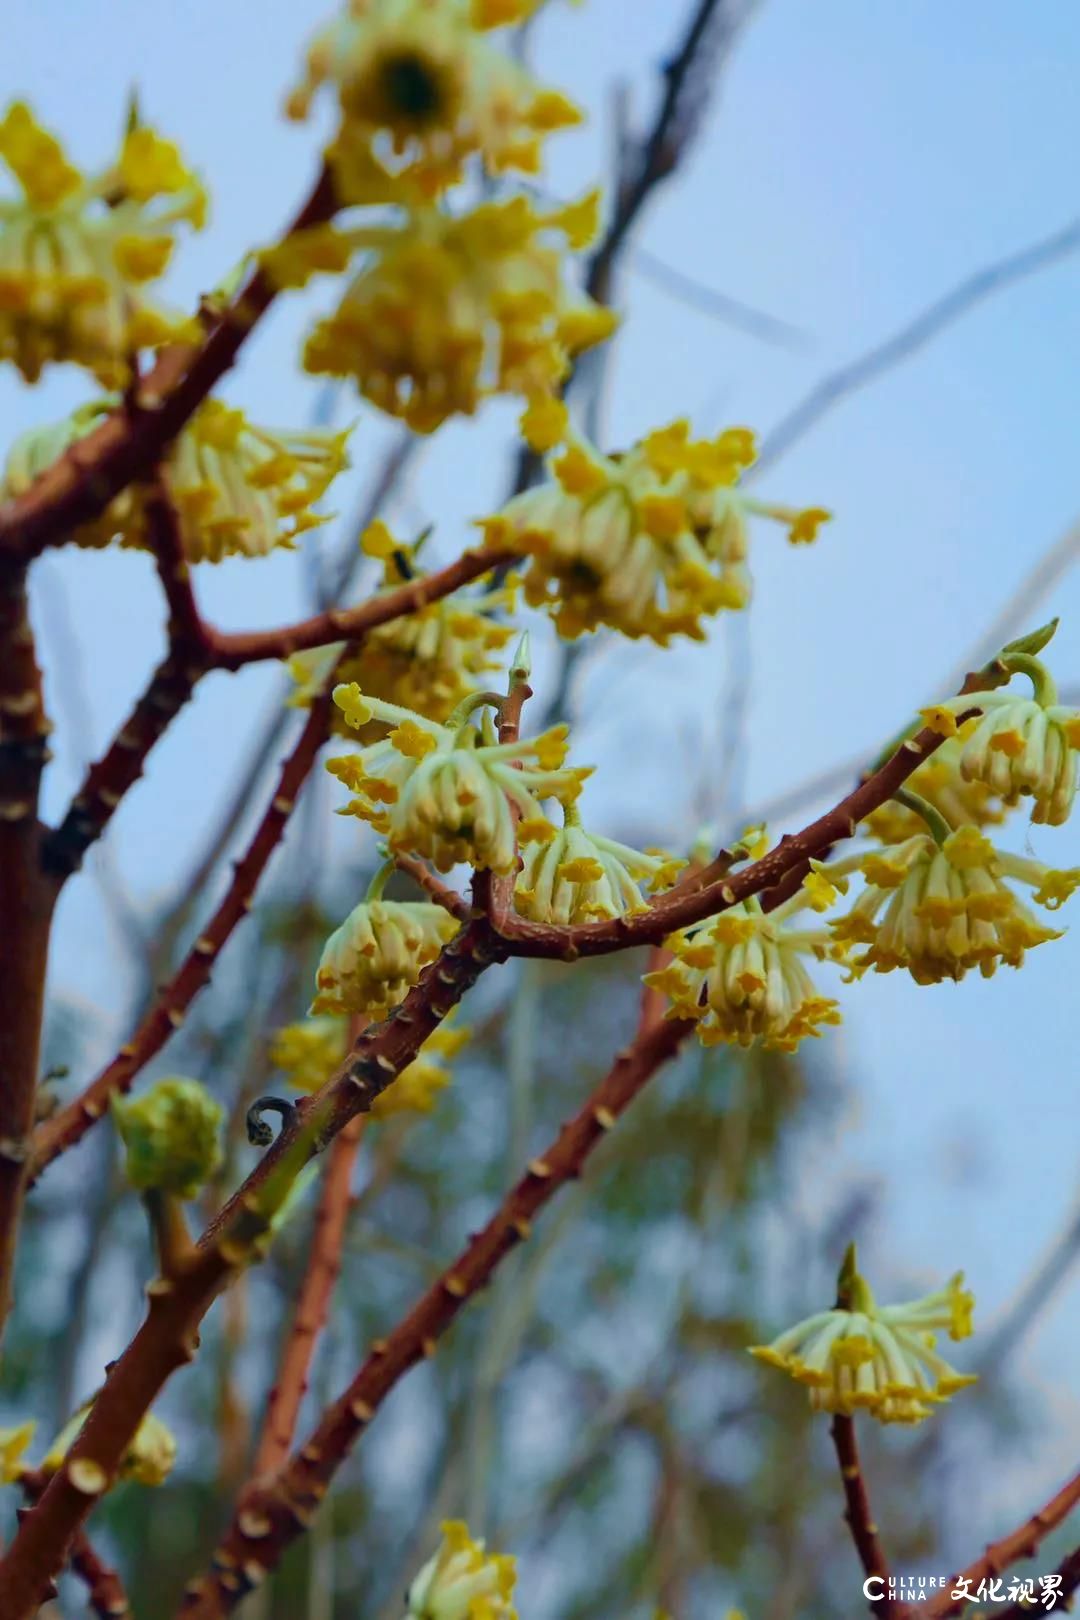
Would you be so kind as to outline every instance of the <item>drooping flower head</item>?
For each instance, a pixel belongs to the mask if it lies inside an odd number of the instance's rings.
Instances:
[[[263,428],[250,421],[243,412],[212,398],[203,404],[177,438],[163,462],[170,495],[178,514],[184,553],[189,562],[216,562],[233,555],[260,557],[325,520],[313,510],[336,475],[347,465],[344,434],[321,431],[285,432]],[[63,452],[91,431],[120,401],[114,396],[88,404],[57,425],[24,433],[13,445],[4,470],[3,489],[7,496],[19,495]],[[74,530],[70,539],[83,546],[103,547],[115,541],[128,548],[147,548],[146,494],[140,485],[131,485],[109,503],[101,517]]]
[[[999,796],[1007,804],[1015,804],[1024,796],[1032,798],[1032,822],[1059,826],[1067,820],[1077,793],[1077,752],[1080,748],[1080,710],[1058,703],[1056,688],[1048,673],[1039,666],[1042,676],[1034,696],[1026,698],[1005,690],[994,690],[952,699],[924,711],[926,722],[948,738],[955,738],[962,780]],[[977,707],[981,712],[960,723],[961,716]]]
[[[455,414],[472,415],[486,396],[508,394],[534,399],[551,395],[568,371],[573,357],[609,336],[617,321],[613,314],[570,286],[564,275],[564,245],[575,251],[587,246],[597,229],[597,197],[592,195],[575,204],[543,210],[523,196],[483,203],[466,213],[454,215],[428,204],[400,207],[398,221],[336,233],[337,242],[367,250],[363,266],[347,287],[335,312],[316,324],[306,342],[303,363],[308,373],[353,379],[359,391],[376,406],[420,433],[429,433]],[[311,269],[304,240],[289,239],[265,258],[278,279],[302,280]]]
[[[855,1271],[852,1252],[842,1293],[844,1303],[798,1323],[768,1345],[752,1347],[751,1354],[809,1387],[811,1405],[815,1410],[851,1416],[863,1409],[883,1423],[919,1423],[959,1390],[977,1381],[975,1376],[958,1373],[935,1349],[935,1336],[944,1331],[957,1342],[972,1333],[973,1294],[963,1288],[963,1272],[955,1273],[945,1288],[905,1305],[878,1306],[867,1282]]]
[[[321,1015],[279,1029],[270,1047],[271,1062],[284,1073],[289,1084],[306,1093],[320,1089],[342,1065],[349,1048],[349,1019],[343,1016]],[[371,1106],[370,1117],[380,1120],[405,1112],[424,1114],[434,1111],[439,1093],[450,1084],[451,1075],[448,1064],[469,1039],[470,1031],[447,1020],[428,1037],[416,1058],[404,1068],[390,1086],[381,1091]]]
[[[325,944],[316,975],[317,992],[310,1009],[312,1014],[355,1014],[379,1019],[404,999],[423,971],[461,926],[443,907],[429,902],[404,902],[382,899],[382,888],[393,866],[388,862],[375,876],[366,899],[353,909]]]
[[[220,1129],[225,1113],[202,1084],[192,1079],[173,1077],[160,1080],[139,1098],[112,1100],[113,1116],[126,1150],[126,1176],[131,1186],[140,1191],[160,1190],[185,1199],[194,1197],[221,1162]]]
[[[406,1620],[517,1620],[511,1601],[516,1578],[516,1563],[514,1557],[487,1553],[484,1541],[472,1539],[464,1522],[453,1521],[442,1524],[442,1543],[438,1551],[422,1568],[408,1588]]]
[[[748,1047],[759,1041],[767,1049],[794,1051],[804,1037],[821,1035],[821,1026],[841,1023],[837,1002],[820,994],[805,966],[807,957],[819,961],[840,955],[825,928],[793,928],[789,920],[795,912],[813,902],[810,891],[802,891],[768,914],[756,895],[666,941],[673,958],[667,966],[645,976],[644,983],[667,994],[673,1002],[669,1016],[696,1019],[699,1037],[705,1046],[725,1042]]]
[[[363,728],[374,718],[394,726],[388,737],[358,753],[328,760],[328,768],[355,796],[347,809],[383,833],[392,851],[425,855],[442,872],[461,862],[505,876],[514,870],[517,842],[550,841],[556,831],[544,812],[542,800],[553,797],[565,805],[575,801],[589,769],[565,766],[566,726],[555,726],[536,738],[499,745],[489,713],[485,711],[479,726],[461,712],[445,727],[400,707],[365,696],[355,684],[335,687],[334,699],[352,727]],[[520,814],[516,837],[511,805]]]
[[[306,76],[287,104],[291,117],[305,117],[316,91],[326,82],[335,86],[341,114],[340,130],[328,153],[343,197],[352,201],[353,168],[364,167],[373,151],[397,172],[407,172],[431,195],[457,180],[467,159],[477,155],[490,173],[539,171],[541,139],[552,132],[580,122],[581,113],[565,96],[536,82],[522,66],[493,46],[488,31],[524,18],[535,5],[510,0],[349,0],[342,13],[317,35],[309,48]]]
[[[365,693],[443,723],[463,700],[478,690],[481,678],[500,670],[497,654],[515,634],[513,627],[497,621],[495,615],[513,608],[516,587],[510,582],[482,593],[459,591],[366,632],[359,646],[340,666],[341,683],[356,682]],[[292,700],[297,706],[308,706],[340,659],[345,646],[341,643],[292,656],[287,666],[298,686]],[[365,534],[365,551],[377,547],[385,559],[384,591],[394,590],[406,577],[400,565],[407,548],[399,547],[383,524],[376,522]],[[361,742],[374,742],[386,734],[386,726],[374,720],[360,734]],[[351,732],[338,710],[332,726],[339,735]]]
[[[143,288],[166,271],[178,226],[185,221],[201,229],[207,203],[201,185],[184,166],[177,148],[143,125],[127,132],[116,166],[93,178],[72,167],[59,142],[38,124],[26,103],[14,102],[0,121],[0,157],[22,189],[19,198],[0,198],[0,358],[13,362],[27,382],[37,382],[46,363],[69,361],[89,369],[104,386],[117,386],[128,378],[133,353],[193,333],[190,321],[172,318],[146,300]]]
[[[641,852],[608,838],[585,831],[574,806],[564,812],[564,827],[549,842],[527,846],[515,888],[514,903],[518,912],[532,920],[566,926],[625,915],[646,909],[640,886],[645,881],[653,892],[670,884],[685,863],[662,852]]]
[[[1060,871],[998,849],[972,825],[936,838],[929,832],[917,833],[898,845],[832,862],[825,870],[837,881],[858,870],[867,885],[847,914],[831,922],[834,937],[847,946],[862,945],[866,949],[849,959],[853,975],[860,976],[871,968],[880,973],[903,967],[920,984],[962,979],[972,968],[989,978],[1001,964],[1019,968],[1027,949],[1061,936],[1043,924],[1005,880],[1021,883],[1033,889],[1035,901],[1053,911],[1080,885],[1080,869]]]
[[[553,479],[515,497],[482,524],[489,546],[521,552],[532,560],[523,585],[530,605],[548,608],[561,635],[573,637],[605,623],[631,637],[649,637],[663,645],[675,633],[703,639],[702,619],[720,611],[745,607],[749,598],[747,515],[768,515],[786,524],[792,541],[811,540],[828,514],[819,508],[796,511],[757,501],[737,490],[738,475],[754,461],[754,436],[744,428],[729,429],[713,440],[691,441],[686,421],[648,435],[623,456],[605,456],[546,410],[527,413],[522,427],[530,438],[538,426],[544,443],[562,435],[570,446],[552,462]]]

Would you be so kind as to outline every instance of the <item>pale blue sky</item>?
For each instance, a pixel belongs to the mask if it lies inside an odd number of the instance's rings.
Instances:
[[[632,314],[613,363],[608,432],[612,444],[687,411],[706,429],[738,421],[766,430],[819,375],[879,340],[973,268],[1062,226],[1078,206],[1080,8],[1064,0],[1019,7],[1001,0],[767,0],[746,34],[690,163],[646,216],[638,241],[689,275],[791,321],[808,335],[801,352],[767,348],[675,300],[636,271],[623,272],[618,299]],[[745,737],[745,792],[751,803],[888,735],[965,653],[1041,551],[1080,515],[1076,449],[1080,255],[990,301],[917,358],[835,412],[762,482],[761,490],[837,513],[818,547],[793,552],[770,528],[755,536],[756,591],[748,638],[754,679]],[[1078,1181],[1074,1010],[1080,924],[1067,939],[1033,954],[1023,973],[923,991],[896,975],[842,993],[849,1020],[819,1056],[846,1065],[860,1103],[823,1165],[807,1168],[806,1189],[853,1166],[884,1179],[883,1262],[925,1280],[966,1265],[986,1322],[1009,1298],[1071,1206]],[[169,291],[184,303],[222,276],[248,246],[271,237],[307,184],[317,152],[313,131],[284,124],[278,110],[305,35],[324,12],[313,0],[7,0],[0,92],[28,95],[86,165],[110,153],[131,83],[139,83],[144,110],[210,178],[212,227],[180,253]],[[610,832],[685,835],[686,809],[668,796],[716,737],[726,678],[723,627],[708,647],[665,654],[620,648],[587,683],[579,755],[603,765],[586,804]],[[88,733],[60,735],[49,806],[61,807],[81,758],[105,745],[159,649],[161,614],[144,559],[65,553],[42,565],[38,610],[51,670],[65,610],[77,632]],[[592,0],[579,11],[554,0],[537,33],[539,65],[600,113],[597,125],[556,145],[550,184],[565,195],[589,186],[608,160],[610,81],[625,77],[640,118],[652,108],[655,63],[669,47],[683,8],[655,0]],[[237,740],[271,673],[212,679],[117,819],[114,849],[137,891],[163,883],[174,853],[196,842],[205,798],[238,758]],[[503,486],[509,412],[496,406],[477,424],[454,426],[428,448],[400,519],[437,518],[439,551],[450,554]],[[303,308],[292,302],[260,328],[227,392],[271,422],[293,425],[308,418],[316,389],[293,364]],[[122,1000],[100,943],[106,924],[91,883],[82,878],[64,899],[55,982],[114,1009]],[[268,622],[291,611],[301,575],[294,557],[251,568],[234,564],[199,576],[202,601],[223,624]],[[1045,1317],[1025,1356],[1033,1378],[1063,1383],[1075,1431],[1080,1295],[1074,1285]],[[30,391],[0,378],[0,440],[85,398],[74,373]],[[1066,616],[1052,656],[1062,680],[1080,681],[1080,580],[1072,575],[1047,605]],[[1080,864],[1080,827],[1030,830],[1031,849],[1058,864]],[[373,465],[387,429],[362,409],[353,448],[359,476]],[[118,1032],[102,1018],[101,1047]]]

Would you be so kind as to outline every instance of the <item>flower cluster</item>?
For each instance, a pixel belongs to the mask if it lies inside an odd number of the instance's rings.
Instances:
[[[465,161],[477,156],[489,172],[538,172],[541,140],[551,132],[580,122],[580,111],[560,93],[536,82],[522,66],[492,46],[490,30],[525,19],[538,0],[349,0],[343,12],[318,34],[309,48],[305,78],[289,99],[288,111],[294,118],[306,117],[315,92],[324,84],[334,85],[342,122],[328,154],[343,198],[354,200],[357,170],[363,177],[374,154],[395,172],[406,172],[431,195],[460,179]]]
[[[351,1014],[380,1018],[403,999],[423,971],[458,930],[459,922],[440,906],[431,903],[388,901],[374,894],[353,909],[326,941],[316,974],[317,993],[309,1010],[314,1014]]]
[[[348,1019],[340,1016],[322,1015],[279,1028],[270,1047],[271,1062],[284,1073],[289,1084],[306,1093],[320,1089],[340,1067],[349,1049]],[[454,1027],[448,1020],[427,1038],[418,1055],[373,1102],[369,1117],[380,1120],[402,1113],[432,1113],[440,1092],[450,1084],[451,1075],[447,1065],[468,1040],[471,1032],[465,1027]]]
[[[669,885],[685,863],[660,851],[641,852],[600,835],[590,834],[582,827],[575,806],[564,810],[564,827],[548,842],[528,846],[514,891],[515,910],[532,920],[565,926],[596,921],[646,909],[639,884],[646,880],[652,892]]]
[[[219,1165],[221,1157],[219,1134],[225,1111],[198,1081],[174,1076],[160,1081],[136,1099],[114,1098],[112,1105],[114,1119],[126,1150],[126,1175],[131,1186],[141,1191],[161,1191],[183,1198],[193,1198]]]
[[[736,1043],[746,1048],[759,1040],[766,1049],[793,1051],[804,1037],[821,1035],[821,1026],[841,1022],[836,1002],[820,994],[805,966],[805,957],[821,960],[841,955],[826,929],[799,929],[788,926],[792,914],[813,901],[805,890],[769,914],[764,911],[757,895],[666,941],[673,958],[666,966],[645,976],[645,983],[671,997],[671,1016],[695,1019],[702,1044]]]
[[[128,378],[134,353],[191,334],[190,323],[171,317],[147,300],[142,289],[165,273],[179,224],[202,227],[207,199],[197,179],[185,168],[176,147],[143,125],[127,133],[117,163],[103,174],[90,178],[70,164],[59,141],[40,126],[25,103],[15,102],[0,121],[0,157],[19,184],[21,197],[0,199],[0,357],[13,363],[28,382],[37,382],[46,364],[70,361],[90,370],[104,386],[118,386]]]
[[[1024,796],[1032,798],[1032,822],[1059,826],[1067,820],[1075,800],[1077,787],[1077,753],[1080,748],[1080,710],[1059,704],[1053,684],[1044,673],[1036,696],[1027,699],[1007,691],[980,692],[973,697],[954,698],[923,712],[928,724],[950,738],[957,738],[958,771],[965,783],[977,785],[999,796],[1004,803],[1014,805]],[[976,704],[981,712],[960,723],[962,716]]]
[[[328,760],[328,768],[355,795],[347,809],[384,835],[391,850],[426,856],[444,873],[460,861],[504,876],[515,870],[517,843],[548,842],[556,831],[544,812],[541,800],[552,797],[565,805],[575,802],[589,769],[565,766],[566,726],[555,726],[536,738],[499,745],[490,715],[485,711],[479,726],[460,712],[444,726],[395,705],[366,697],[355,684],[336,686],[333,697],[349,724],[359,731],[375,718],[393,726],[388,737],[358,753]],[[514,809],[520,816],[515,838]]]
[[[297,433],[258,427],[241,411],[212,398],[202,405],[172,445],[164,463],[169,492],[179,517],[183,551],[189,562],[217,562],[232,554],[259,558],[279,546],[288,546],[296,535],[325,521],[314,509],[335,476],[346,466],[345,435],[314,429]],[[4,471],[3,492],[10,497],[22,493],[58,456],[96,427],[104,415],[120,403],[116,396],[89,403],[58,424],[24,433],[12,446]],[[94,522],[78,527],[70,538],[80,546],[103,547],[115,541],[130,548],[147,548],[146,493],[139,485],[128,485]]]
[[[487,1554],[484,1540],[473,1540],[465,1523],[453,1521],[442,1524],[442,1543],[438,1551],[423,1567],[411,1583],[407,1595],[407,1620],[517,1620],[511,1601],[516,1579],[516,1563],[512,1556]]]
[[[955,1341],[971,1335],[974,1296],[963,1288],[963,1273],[955,1274],[944,1289],[904,1305],[878,1306],[867,1282],[854,1269],[852,1255],[842,1293],[844,1303],[799,1322],[768,1345],[752,1347],[751,1354],[810,1388],[811,1406],[816,1410],[850,1416],[863,1409],[883,1423],[918,1423],[959,1390],[977,1381],[975,1376],[958,1373],[935,1349],[935,1335],[945,1331]]]
[[[335,311],[315,325],[306,342],[303,364],[312,374],[352,378],[366,399],[418,432],[429,433],[455,413],[473,415],[483,398],[500,392],[538,400],[551,395],[578,353],[610,336],[616,320],[612,313],[568,286],[563,273],[562,243],[576,250],[586,246],[597,229],[597,197],[561,208],[541,209],[524,196],[492,201],[457,216],[428,203],[399,204],[399,220],[343,233],[329,230],[290,239],[263,257],[275,279],[296,283],[318,266],[318,254],[332,254],[333,244],[366,250],[363,266],[347,286]]]
[[[725,609],[743,609],[751,596],[748,562],[748,518],[763,515],[784,523],[793,542],[811,541],[829,514],[820,508],[795,510],[756,500],[737,488],[740,475],[754,460],[754,436],[744,428],[729,429],[712,440],[694,441],[684,420],[649,435],[622,456],[606,456],[567,427],[550,409],[526,412],[525,432],[542,443],[562,435],[569,445],[552,463],[552,480],[513,498],[502,510],[481,522],[489,546],[519,552],[531,560],[523,582],[528,603],[549,610],[561,635],[573,638],[604,623],[631,637],[648,637],[664,645],[674,633],[703,639],[702,619]]]
[[[822,870],[832,881],[843,882],[850,871],[859,871],[867,885],[848,912],[831,923],[834,939],[846,946],[866,946],[849,961],[854,976],[903,968],[920,984],[962,979],[974,967],[989,978],[1001,964],[1019,968],[1027,949],[1061,936],[1043,924],[1005,880],[1020,882],[1033,890],[1035,902],[1056,910],[1080,884],[1080,869],[1058,871],[1038,861],[999,850],[973,826],[965,825],[939,840],[926,830],[876,852],[853,855]]]
[[[478,690],[478,679],[500,669],[495,656],[516,633],[512,625],[497,622],[494,615],[512,608],[516,589],[509,583],[481,594],[456,592],[366,632],[359,646],[340,664],[341,683],[357,683],[365,693],[443,723],[459,704]],[[305,708],[319,692],[345,650],[343,643],[292,656],[287,665],[297,686],[292,702]],[[384,524],[376,523],[364,534],[364,549],[385,556],[384,591],[394,590],[407,576],[401,565],[408,562],[408,549],[396,543]],[[386,727],[375,720],[359,734],[365,744],[385,735]],[[339,734],[348,733],[347,723],[337,710],[332,727]]]

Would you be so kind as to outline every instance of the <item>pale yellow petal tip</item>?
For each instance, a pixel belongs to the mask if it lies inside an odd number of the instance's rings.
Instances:
[[[11,1483],[17,1481],[28,1466],[23,1460],[25,1453],[32,1441],[36,1430],[36,1425],[32,1420],[19,1425],[0,1429],[0,1483]]]
[[[955,714],[947,707],[942,705],[932,705],[920,710],[921,717],[928,728],[947,738],[955,736],[957,732],[957,722]]]
[[[373,718],[373,711],[364,700],[364,696],[356,682],[338,684],[333,690],[332,696],[335,704],[341,711],[348,724],[359,730]]]

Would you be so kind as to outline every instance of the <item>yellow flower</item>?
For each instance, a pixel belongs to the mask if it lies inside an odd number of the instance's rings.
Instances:
[[[461,701],[478,689],[479,679],[499,669],[500,661],[491,655],[502,649],[515,633],[511,626],[494,622],[494,614],[512,608],[515,592],[512,584],[480,595],[457,592],[366,632],[357,648],[340,667],[341,682],[357,682],[364,692],[437,721],[445,721]],[[287,665],[298,687],[292,702],[306,708],[346,649],[344,643],[294,655]],[[385,590],[393,590],[403,580],[394,558],[387,558]],[[361,741],[372,742],[385,735],[386,727],[375,720],[361,734]],[[340,735],[348,729],[339,712],[333,727]]]
[[[551,132],[580,122],[580,111],[560,93],[538,84],[522,66],[493,47],[485,33],[504,21],[490,1],[481,7],[464,0],[348,0],[344,12],[317,35],[309,48],[306,75],[287,103],[291,117],[306,117],[315,92],[325,83],[334,84],[342,121],[329,153],[344,200],[354,201],[353,170],[365,174],[373,153],[397,171],[407,172],[432,195],[460,178],[466,160],[477,155],[491,173],[539,170],[541,140]],[[510,9],[518,15],[525,9],[518,3]]]
[[[749,1353],[809,1387],[811,1406],[816,1410],[850,1416],[863,1409],[883,1423],[918,1423],[959,1390],[977,1381],[974,1376],[958,1373],[934,1348],[936,1334],[945,1330],[954,1341],[970,1336],[973,1295],[962,1288],[963,1273],[954,1274],[946,1288],[905,1305],[878,1307],[868,1284],[856,1273],[851,1275],[848,1307],[819,1312],[783,1333],[769,1345],[753,1347]]]
[[[34,1436],[36,1425],[31,1421],[18,1426],[0,1428],[0,1483],[12,1483],[18,1480],[28,1465],[22,1459]]]
[[[96,177],[85,176],[69,163],[58,141],[40,126],[25,103],[14,102],[0,121],[0,157],[21,187],[21,197],[0,199],[0,357],[13,362],[27,382],[36,382],[46,364],[69,361],[89,369],[105,386],[117,386],[129,377],[132,355],[139,349],[194,335],[191,321],[170,317],[144,299],[142,287],[165,272],[178,226],[185,221],[200,229],[205,217],[205,195],[199,182],[185,169],[174,146],[143,127],[128,133],[116,168]]]
[[[121,1460],[119,1478],[133,1481],[146,1486],[159,1486],[166,1481],[176,1460],[177,1442],[172,1432],[162,1421],[148,1413],[142,1419],[134,1437]],[[57,1436],[42,1463],[43,1471],[52,1472],[59,1468],[82,1428],[93,1404],[92,1400],[85,1403]]]
[[[263,556],[276,547],[289,545],[296,535],[327,520],[312,511],[336,475],[348,464],[344,446],[346,435],[317,430],[281,432],[256,426],[242,412],[211,398],[202,405],[169,450],[164,463],[171,497],[179,515],[184,553],[190,562],[218,562],[229,555]],[[20,495],[55,458],[95,428],[105,414],[120,402],[113,396],[83,406],[63,422],[24,434],[12,446],[4,472],[3,491],[8,496]],[[100,518],[75,530],[70,539],[83,546],[103,547],[117,539],[123,547],[147,548],[146,495],[141,486],[130,486],[111,502]]]
[[[310,1018],[278,1028],[270,1044],[269,1057],[274,1067],[284,1073],[288,1084],[303,1092],[313,1092],[320,1089],[342,1064],[349,1048],[348,1018],[338,1015],[327,1014]]]
[[[173,1076],[159,1081],[140,1097],[126,1100],[114,1097],[112,1106],[115,1122],[126,1149],[126,1175],[131,1186],[140,1191],[161,1190],[183,1198],[193,1198],[221,1162],[219,1131],[225,1112],[199,1081]]]
[[[583,829],[574,807],[564,813],[565,827],[547,843],[528,846],[513,895],[516,908],[524,917],[565,926],[646,910],[639,885],[646,878],[654,889],[671,883],[683,862],[661,854],[652,856]]]
[[[962,725],[957,744],[959,773],[966,783],[977,784],[1012,805],[1025,795],[1033,798],[1032,822],[1059,825],[1068,819],[1077,791],[1077,750],[1080,746],[1080,710],[1059,704],[1050,681],[1050,690],[1038,697],[1024,698],[1000,689],[953,699],[924,712],[928,724],[948,734],[950,724],[955,732],[958,716],[976,707],[983,712]]]
[[[407,1616],[422,1620],[516,1620],[516,1613],[511,1603],[516,1577],[516,1565],[513,1556],[487,1554],[484,1541],[471,1538],[465,1523],[454,1521],[441,1525],[443,1539],[439,1550],[423,1567],[410,1585],[407,1595]]]
[[[821,1035],[821,1026],[841,1022],[836,1002],[820,995],[804,965],[806,955],[821,960],[838,954],[825,930],[797,930],[786,926],[789,918],[812,900],[804,891],[766,915],[756,895],[668,941],[673,960],[664,968],[645,976],[644,983],[669,995],[673,1006],[669,1015],[697,1020],[699,1037],[706,1046],[727,1041],[747,1048],[759,1040],[766,1049],[794,1051],[804,1037]]]
[[[443,872],[460,862],[505,875],[513,871],[517,857],[512,805],[521,814],[515,835],[522,844],[548,841],[556,835],[542,808],[542,799],[555,798],[565,805],[575,800],[589,769],[564,767],[566,727],[554,727],[537,738],[500,745],[486,710],[479,727],[466,716],[442,726],[389,703],[365,696],[355,684],[336,686],[333,698],[351,726],[360,731],[374,718],[395,726],[388,738],[357,753],[328,761],[328,768],[356,795],[347,809],[384,834],[392,850],[426,856]]]
[[[443,945],[453,937],[460,925],[445,909],[429,902],[392,902],[372,895],[353,910],[326,942],[316,974],[317,992],[310,1009],[312,1013],[351,1013],[381,1018],[404,998],[427,964],[437,957]]]
[[[493,394],[517,394],[536,401],[552,393],[569,368],[571,356],[609,336],[616,317],[565,283],[559,239],[570,234],[578,217],[574,208],[541,211],[525,197],[485,203],[458,218],[423,204],[402,211],[400,222],[355,232],[354,239],[369,250],[364,266],[347,288],[335,313],[317,323],[306,342],[303,365],[311,374],[353,378],[360,392],[379,408],[422,433],[430,432],[455,413],[473,415],[482,399]]]
[[[532,559],[524,581],[527,602],[550,611],[561,634],[571,638],[605,623],[632,637],[649,637],[664,645],[673,633],[703,639],[702,619],[726,608],[743,608],[749,600],[747,514],[769,515],[804,530],[806,515],[753,500],[735,488],[740,472],[754,460],[753,436],[745,429],[729,429],[713,440],[692,441],[686,422],[677,422],[648,436],[622,456],[605,456],[567,427],[568,449],[552,463],[553,480],[512,498],[500,512],[482,521],[489,546],[513,549]],[[540,443],[548,442],[559,424],[546,414],[540,418]],[[528,411],[522,427],[528,437],[535,424]]]
[[[854,855],[823,869],[830,874],[860,871],[868,885],[848,913],[831,924],[835,938],[846,945],[861,944],[867,949],[850,960],[853,975],[905,968],[919,984],[961,979],[976,966],[984,977],[990,977],[1000,964],[1019,968],[1027,949],[1061,936],[1041,923],[1003,879],[1010,879],[1032,887],[1037,902],[1055,910],[1080,883],[1080,869],[1064,872],[999,850],[970,824],[948,835],[940,845],[924,831],[878,853]]]
[[[1005,811],[999,799],[985,782],[965,779],[959,772],[963,740],[955,737],[947,740],[908,778],[907,787],[939,812],[952,827],[970,824],[980,828],[1001,824],[1005,819]],[[875,837],[888,844],[900,844],[913,835],[925,831],[925,824],[918,814],[895,800],[888,800],[868,817],[864,825]]]

